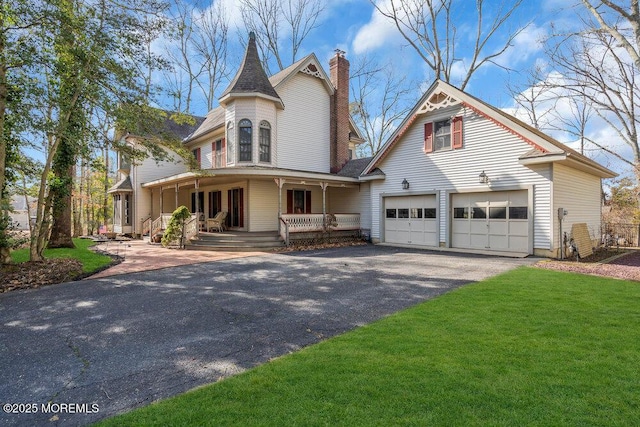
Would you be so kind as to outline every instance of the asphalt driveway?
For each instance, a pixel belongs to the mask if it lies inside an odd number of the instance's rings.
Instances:
[[[0,404],[14,412],[37,412],[29,414],[0,413],[0,425],[84,425],[243,371],[271,359],[352,329],[470,282],[476,281],[534,261],[530,259],[515,259],[421,251],[369,245],[307,252],[262,255],[75,282],[38,289],[0,294]]]

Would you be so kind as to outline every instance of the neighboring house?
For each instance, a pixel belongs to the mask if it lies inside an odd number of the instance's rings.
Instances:
[[[9,215],[11,219],[14,229],[19,230],[30,230],[29,224],[30,212],[34,221],[35,220],[35,216],[37,201],[35,198],[27,196],[27,197],[20,195],[14,195],[11,199],[11,203],[12,211],[9,211]]]
[[[434,82],[375,158],[352,159],[356,145],[364,141],[349,115],[349,64],[340,50],[330,61],[329,78],[313,53],[268,79],[261,66],[254,38],[250,37],[244,60],[235,78],[220,97],[220,104],[184,142],[200,166],[191,171],[182,163],[157,167],[149,161],[133,166],[111,192],[129,197],[137,212],[124,223],[124,212],[119,218],[121,229],[136,235],[144,234],[144,219],[156,219],[182,205],[211,219],[220,211],[227,212],[226,227],[240,231],[304,231],[325,224],[329,213],[337,229],[359,228],[375,242],[422,247],[438,247],[555,256],[562,240],[558,208],[569,211],[562,221],[562,230],[570,232],[572,223],[586,222],[595,240],[600,234],[601,180],[616,174],[513,117],[441,81]],[[201,221],[200,230],[208,223]]]
[[[370,179],[372,240],[382,242],[555,256],[562,241],[558,212],[560,208],[569,212],[562,221],[562,229],[570,235],[572,223],[586,223],[595,241],[600,235],[601,209],[601,178],[613,178],[616,174],[519,120],[441,81],[436,81],[425,93],[395,133],[363,172],[361,179]],[[380,170],[385,176],[370,176]]]

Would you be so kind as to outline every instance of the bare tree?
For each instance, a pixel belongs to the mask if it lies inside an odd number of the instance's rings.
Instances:
[[[411,106],[409,101],[416,85],[409,81],[404,75],[400,76],[394,73],[391,64],[382,67],[364,56],[355,67],[350,79],[352,96],[353,100],[350,105],[351,114],[359,127],[363,131],[366,142],[359,149],[361,155],[366,156],[375,155],[397,127],[398,123],[405,117]]]
[[[596,20],[600,28],[615,38],[619,45],[624,48],[634,63],[636,68],[640,69],[640,8],[638,0],[631,0],[627,8],[611,0],[601,0],[597,1],[585,0],[581,0],[583,5],[593,16]]]
[[[495,3],[482,0],[475,0],[475,27],[472,34],[467,34],[462,31],[461,19],[469,19],[472,14],[467,8],[471,2],[464,2],[449,0],[391,0],[383,3],[369,0],[378,12],[392,21],[402,36],[434,73],[436,78],[453,83],[454,71],[454,64],[459,61],[463,61],[466,70],[459,86],[463,91],[474,73],[482,66],[489,63],[502,67],[496,61],[511,45],[514,40],[526,27],[522,27],[510,32],[505,32],[505,26],[523,1],[504,1],[496,8],[497,12],[488,20],[486,16],[487,3],[493,7]],[[467,53],[461,51],[463,46],[472,46],[469,58],[462,57]],[[497,48],[492,48],[490,42],[495,42],[498,37],[504,37]],[[467,42],[470,37],[471,43]]]
[[[198,19],[198,24],[196,29],[194,49],[202,71],[203,78],[197,79],[196,82],[202,93],[207,104],[207,109],[211,110],[217,103],[218,90],[221,84],[228,74],[227,65],[228,43],[228,36],[229,26],[225,9],[222,2],[217,2],[214,6],[206,9]]]
[[[634,168],[636,179],[640,178],[640,144],[638,140],[638,114],[636,109],[640,102],[640,89],[638,85],[638,70],[625,49],[621,48],[616,38],[606,32],[588,30],[581,33],[560,37],[559,41],[551,45],[548,52],[550,59],[563,76],[563,80],[557,84],[557,89],[563,90],[570,96],[575,97],[577,103],[591,106],[593,112],[614,131],[620,141],[624,143],[631,151],[631,158],[613,141],[599,141],[585,135],[583,140]],[[592,115],[591,110],[586,110],[580,114],[585,120]]]
[[[321,0],[241,0],[241,9],[244,23],[249,30],[255,33],[258,46],[266,72],[271,75],[269,64],[273,57],[280,71],[297,60],[302,44],[312,30],[318,27],[320,18],[325,7],[325,2]],[[286,57],[287,50],[286,45],[290,51],[290,62]]]
[[[537,64],[533,69],[528,72],[527,78],[516,84],[509,82],[507,84],[507,89],[516,106],[516,115],[526,114],[528,123],[538,129],[544,128],[549,122],[549,117],[555,109],[554,108],[557,98],[551,87],[546,81],[547,77],[546,72]]]

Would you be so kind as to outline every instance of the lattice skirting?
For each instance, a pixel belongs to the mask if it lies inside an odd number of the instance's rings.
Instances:
[[[359,230],[347,230],[343,231],[323,232],[294,233],[291,233],[289,237],[290,242],[290,246],[297,247],[330,243],[340,243],[354,241],[360,241],[364,238]]]

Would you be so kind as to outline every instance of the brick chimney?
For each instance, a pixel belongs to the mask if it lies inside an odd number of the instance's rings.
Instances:
[[[345,57],[345,52],[336,49],[336,55],[329,60],[330,70],[330,78],[333,85],[336,89],[331,100],[331,121],[330,144],[330,169],[331,173],[338,173],[349,160],[349,142],[350,138],[349,111],[349,62]]]

